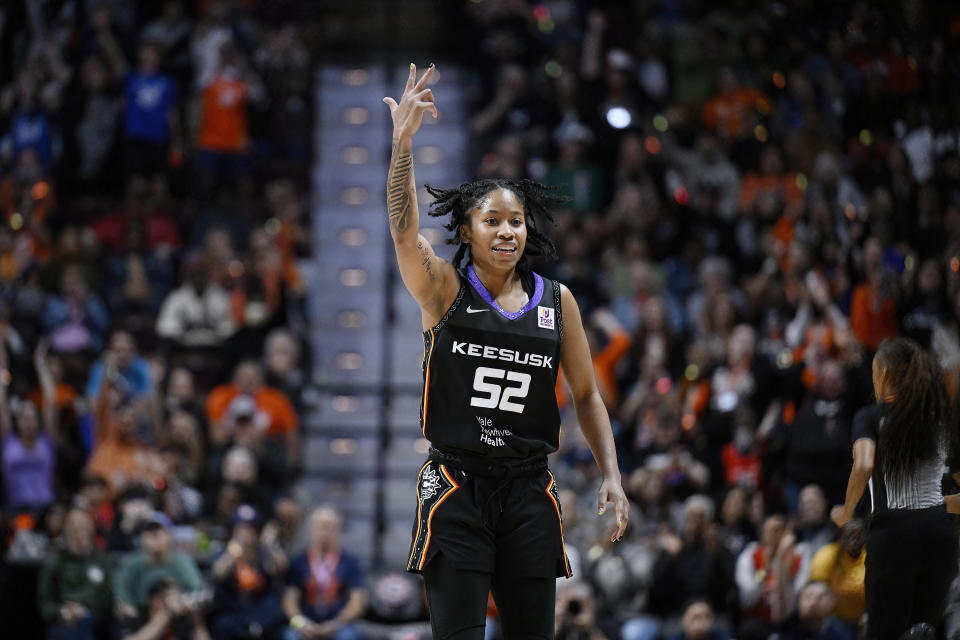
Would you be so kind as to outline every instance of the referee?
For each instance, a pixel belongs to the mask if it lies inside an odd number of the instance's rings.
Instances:
[[[940,487],[947,453],[955,451],[956,430],[949,425],[949,402],[943,372],[933,357],[911,340],[896,338],[882,342],[873,360],[873,384],[878,403],[860,410],[853,420],[853,461],[844,504],[833,507],[831,518],[840,527],[850,520],[865,490],[869,488],[870,522],[866,545],[866,570],[865,581],[869,639],[896,640],[907,630],[923,622],[939,628],[949,587],[957,572],[958,546],[952,515],[948,515]]]
[[[561,363],[572,390],[580,425],[603,475],[597,498],[600,515],[612,501],[618,522],[611,539],[620,539],[627,524],[628,504],[623,492],[609,420],[596,385],[586,336],[575,299],[567,288],[530,270],[530,256],[555,257],[555,245],[543,231],[551,219],[549,208],[558,201],[544,186],[528,180],[480,180],[445,190],[427,187],[434,199],[430,214],[450,216],[451,242],[460,246],[451,263],[437,256],[428,241],[420,234],[412,156],[412,138],[427,111],[437,115],[432,91],[426,86],[435,69],[431,66],[418,82],[413,64],[400,103],[385,97],[394,123],[394,139],[387,184],[387,202],[396,255],[403,281],[420,306],[424,341],[424,391],[421,406],[422,431],[433,447],[418,476],[416,518],[407,569],[424,576],[434,638],[449,640],[482,640],[488,593],[492,591],[506,638],[554,638],[556,577],[571,575],[564,548],[556,481],[547,466],[547,455],[559,449],[561,423],[554,389]]]

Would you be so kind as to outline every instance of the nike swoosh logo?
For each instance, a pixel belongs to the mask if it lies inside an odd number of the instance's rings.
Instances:
[[[465,311],[469,314],[482,312],[489,311],[489,309],[475,309],[471,308],[468,304],[468,306]]]

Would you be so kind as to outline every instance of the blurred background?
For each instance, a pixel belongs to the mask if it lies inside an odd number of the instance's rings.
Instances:
[[[608,544],[612,521],[594,516],[599,479],[562,383],[558,387],[565,437],[551,464],[560,482],[567,549],[576,577],[558,582],[557,629],[559,638],[855,638],[863,610],[863,530],[858,521],[838,532],[826,515],[842,498],[849,469],[851,416],[873,400],[869,361],[881,339],[903,334],[932,349],[955,381],[960,363],[960,8],[949,2],[776,0],[586,2],[582,0],[352,0],[11,0],[0,7],[0,462],[0,617],[9,638],[429,638],[420,579],[403,573],[416,506],[415,475],[428,450],[418,427],[422,347],[418,310],[396,274],[383,203],[392,127],[381,97],[399,96],[410,64],[439,66],[433,87],[441,117],[428,119],[414,140],[417,182],[447,187],[478,177],[535,178],[571,197],[553,229],[561,259],[537,269],[571,287],[585,317],[598,381],[613,424],[632,517],[624,542]],[[948,637],[960,637],[960,585],[948,612]],[[423,214],[423,233],[439,249],[449,233]],[[490,605],[487,637],[498,638],[495,606]]]

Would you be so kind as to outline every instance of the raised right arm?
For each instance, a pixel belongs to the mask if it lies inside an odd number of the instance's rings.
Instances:
[[[436,324],[456,297],[459,287],[459,282],[454,268],[449,262],[436,255],[431,245],[419,232],[419,215],[413,167],[412,136],[418,130],[426,111],[438,115],[431,90],[425,87],[435,68],[431,66],[420,80],[416,82],[416,68],[412,64],[405,89],[399,103],[388,97],[383,100],[390,109],[394,125],[392,151],[387,179],[387,205],[391,231],[401,276],[407,288],[420,305],[424,327]]]

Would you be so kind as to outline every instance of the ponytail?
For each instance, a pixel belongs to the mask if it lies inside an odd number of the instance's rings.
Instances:
[[[878,364],[891,381],[890,385],[894,398],[888,405],[879,434],[877,452],[879,467],[885,474],[893,478],[904,478],[914,473],[921,464],[938,456],[945,446],[952,456],[956,449],[955,425],[948,424],[951,412],[943,370],[933,356],[908,339],[896,338],[882,342],[876,354]]]

